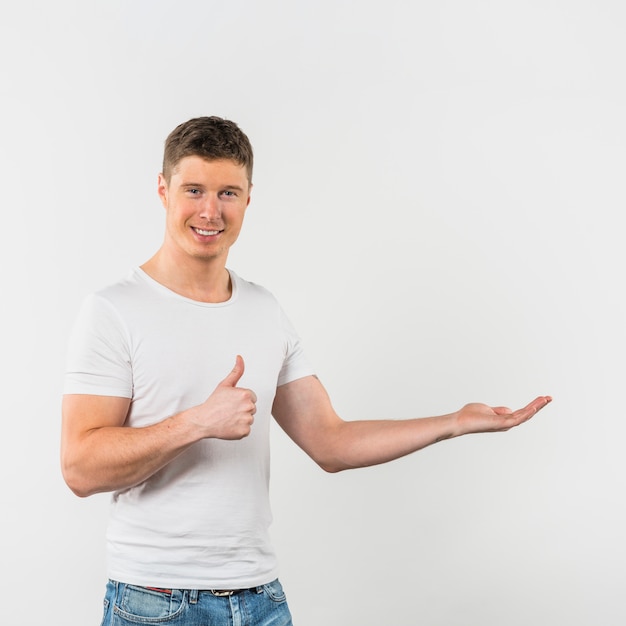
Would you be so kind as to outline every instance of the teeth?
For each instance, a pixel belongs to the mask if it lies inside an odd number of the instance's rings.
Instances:
[[[203,230],[198,228],[194,228],[195,231],[199,234],[203,236],[209,236],[216,235],[221,231],[215,230]]]

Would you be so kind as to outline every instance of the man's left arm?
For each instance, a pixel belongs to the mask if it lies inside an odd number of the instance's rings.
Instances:
[[[335,412],[325,389],[316,376],[307,376],[278,387],[273,407],[273,416],[290,438],[327,472],[334,472],[384,463],[404,456],[442,440],[472,433],[505,431],[528,420],[551,401],[550,396],[540,396],[521,409],[513,411],[505,407],[493,407],[478,403],[467,404],[459,410],[445,415],[402,420],[385,419],[373,420],[343,421]]]

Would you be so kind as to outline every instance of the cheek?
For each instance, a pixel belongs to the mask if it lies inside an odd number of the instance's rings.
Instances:
[[[172,206],[167,207],[166,212],[166,219],[168,223],[177,224],[182,223],[187,220],[191,216],[192,212],[183,204],[179,204]]]
[[[166,214],[165,227],[168,232],[173,235],[177,233],[181,233],[186,230],[187,226],[187,222],[185,217],[178,211],[174,211],[170,209],[168,209]]]

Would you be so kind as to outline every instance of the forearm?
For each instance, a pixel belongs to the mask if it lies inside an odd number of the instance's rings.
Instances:
[[[551,396],[539,396],[523,408],[513,411],[505,407],[493,407],[478,403],[470,403],[453,413],[436,417],[414,419],[402,421],[366,421],[346,422],[340,421],[333,427],[334,435],[326,440],[331,442],[322,460],[317,462],[328,471],[337,471],[387,462],[406,455],[442,440],[473,433],[498,432],[506,431],[527,421],[552,400]]]
[[[385,463],[402,457],[417,451],[437,442],[454,437],[458,434],[455,413],[443,416],[403,420],[382,420],[341,422],[336,427],[333,436],[326,440],[331,442],[317,461],[326,471],[333,472]]]
[[[93,429],[83,434],[79,441],[75,441],[72,445],[64,445],[62,449],[62,467],[65,480],[74,493],[82,497],[101,492],[120,490],[141,483],[166,465],[198,439],[194,433],[184,412],[151,426],[140,428],[124,426],[106,426]]]

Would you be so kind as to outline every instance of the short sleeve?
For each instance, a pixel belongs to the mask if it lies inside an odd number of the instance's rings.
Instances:
[[[278,386],[280,386],[306,376],[313,375],[315,372],[307,358],[300,339],[289,319],[281,309],[281,320],[286,339],[286,344],[287,348],[285,358],[278,379]]]
[[[113,396],[131,398],[133,394],[133,386],[130,345],[127,331],[118,313],[109,301],[97,295],[91,295],[85,299],[77,317],[70,337],[67,355],[64,389],[64,394],[79,394]]]

